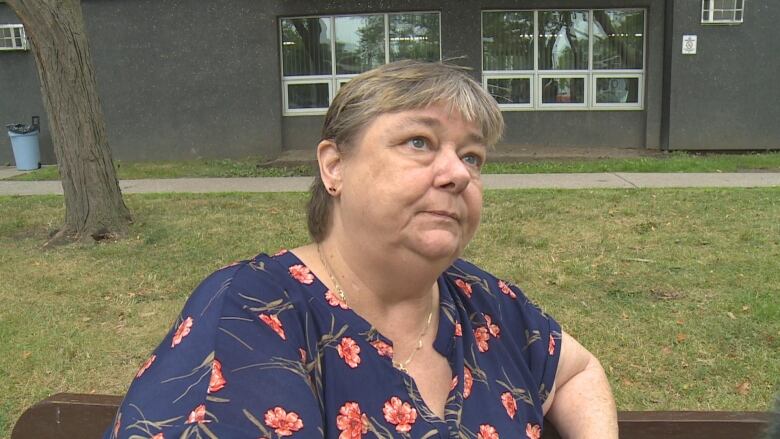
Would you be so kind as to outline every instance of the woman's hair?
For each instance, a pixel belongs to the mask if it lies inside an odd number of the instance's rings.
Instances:
[[[502,135],[504,126],[503,118],[495,100],[468,74],[466,68],[447,64],[405,60],[384,65],[356,76],[341,88],[328,109],[322,131],[321,139],[334,141],[342,154],[347,154],[365,128],[382,114],[425,108],[434,104],[444,104],[449,112],[458,112],[466,120],[480,126],[482,135],[489,147],[495,145]],[[310,189],[311,197],[308,204],[308,230],[315,242],[321,242],[325,237],[329,228],[332,198],[328,193],[319,174],[318,172]]]

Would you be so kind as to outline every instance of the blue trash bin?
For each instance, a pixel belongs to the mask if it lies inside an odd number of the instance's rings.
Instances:
[[[40,168],[40,154],[38,137],[39,133],[39,117],[35,115],[32,119],[32,125],[15,124],[7,125],[8,131],[12,147],[17,170],[34,170]]]

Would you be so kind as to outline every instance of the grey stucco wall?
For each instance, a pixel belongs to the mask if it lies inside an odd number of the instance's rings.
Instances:
[[[195,0],[83,0],[83,9],[110,141],[115,159],[140,160],[216,157],[276,156],[281,148],[281,96],[275,15],[268,12],[268,1],[232,0],[228,2],[206,2]]]
[[[507,111],[503,112],[507,127],[504,144],[523,146],[576,147],[606,146],[659,149],[661,142],[662,88],[665,0],[561,0],[553,2],[549,0],[503,0],[458,2],[387,0],[367,2],[359,0],[314,2],[299,0],[288,0],[276,11],[284,16],[343,14],[347,13],[434,10],[441,12],[442,58],[464,57],[456,62],[474,69],[476,79],[480,80],[481,64],[481,10],[488,9],[610,8],[611,7],[647,9],[646,19],[647,25],[645,59],[646,63],[644,109],[640,111]],[[320,116],[284,116],[283,121],[284,149],[298,149],[313,148],[324,118]]]
[[[0,105],[0,165],[15,164],[10,140],[4,125],[11,123],[22,123],[29,124],[33,115],[41,116],[41,130],[38,137],[42,164],[56,163],[40,91],[40,85],[34,59],[30,51],[0,51]],[[20,24],[19,19],[5,3],[0,3],[0,24]]]
[[[780,39],[776,35],[780,18],[780,1],[745,1],[744,23],[737,25],[704,25],[700,23],[701,2],[677,1],[674,7],[674,27],[671,46],[671,75],[669,121],[669,148],[674,149],[780,149],[780,88],[777,77],[780,70]],[[682,35],[697,35],[697,55],[682,55]]]

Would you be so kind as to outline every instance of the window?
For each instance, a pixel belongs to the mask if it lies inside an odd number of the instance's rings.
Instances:
[[[645,12],[638,9],[595,9],[591,10],[483,11],[482,16],[483,84],[504,110],[536,110],[641,109],[644,82]]]
[[[28,50],[28,44],[24,29],[22,25],[0,25],[0,50]]]
[[[437,61],[441,59],[439,14],[435,12],[416,12],[410,13],[375,14],[281,18],[280,23],[284,115],[323,114],[338,89],[356,75],[386,63],[402,59],[414,59]]]
[[[713,24],[738,24],[743,22],[744,0],[702,0],[702,23]]]

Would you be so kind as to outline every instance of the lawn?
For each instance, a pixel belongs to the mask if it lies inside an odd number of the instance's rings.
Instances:
[[[547,160],[522,162],[488,162],[483,169],[483,173],[489,174],[578,173],[609,172],[724,172],[767,171],[780,172],[780,153],[740,154],[715,154],[699,155],[680,152],[675,152],[661,158],[649,157],[606,159]],[[312,175],[312,167],[308,165],[285,167],[271,167],[264,165],[258,157],[244,159],[208,159],[184,161],[132,162],[116,162],[117,172],[120,179],[170,178],[191,177],[259,177],[304,176]],[[41,169],[10,178],[12,180],[60,180],[56,166],[48,166]]]
[[[465,256],[501,277],[513,280],[601,359],[613,385],[619,408],[641,410],[766,410],[774,398],[780,369],[780,188],[752,189],[594,190],[520,190],[487,192],[481,228]],[[136,217],[130,237],[117,243],[65,246],[42,252],[41,245],[63,216],[62,197],[0,197],[0,337],[0,437],[6,437],[24,407],[58,391],[122,394],[138,367],[165,334],[190,291],[207,274],[228,262],[305,243],[304,194],[284,194],[128,195],[124,198]]]

